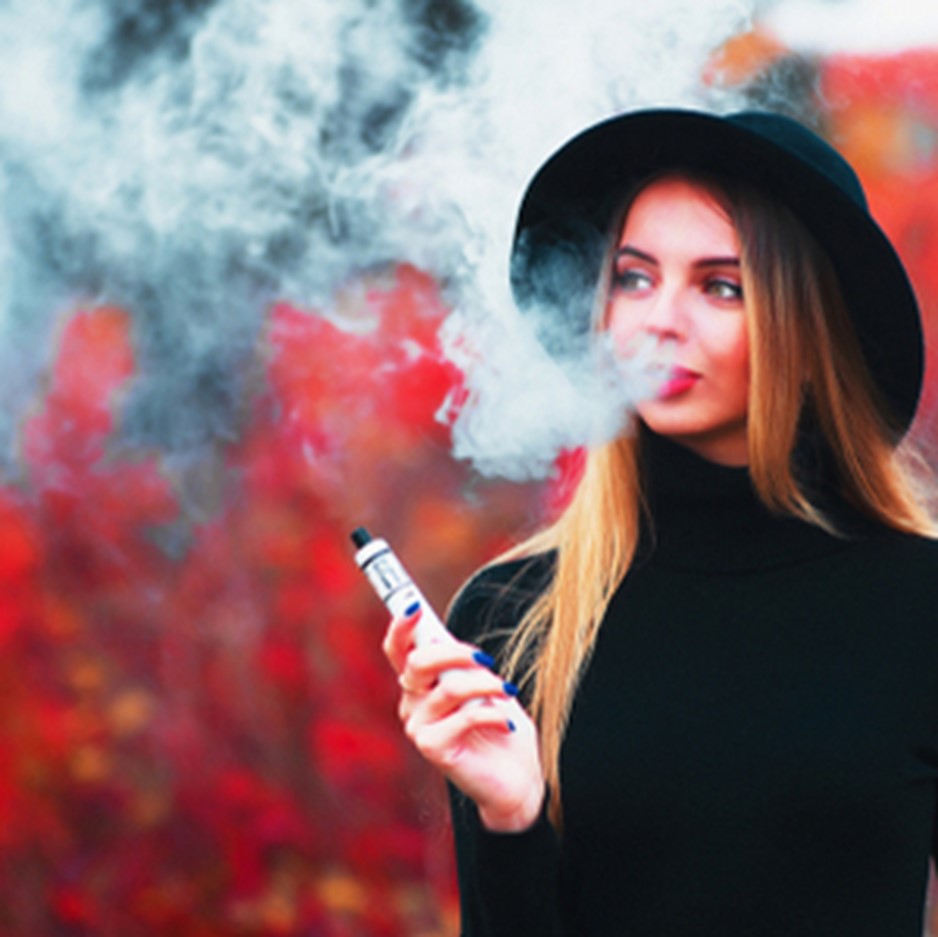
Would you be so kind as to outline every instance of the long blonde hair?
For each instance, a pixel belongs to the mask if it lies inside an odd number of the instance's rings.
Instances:
[[[749,469],[754,488],[766,507],[836,532],[800,477],[793,456],[806,413],[810,413],[834,457],[843,496],[863,513],[894,529],[924,535],[936,534],[907,452],[897,446],[898,435],[869,375],[831,264],[811,235],[785,207],[751,187],[683,172],[674,173],[703,186],[726,212],[740,239],[742,281],[750,340]],[[529,689],[532,715],[539,728],[542,760],[551,795],[550,814],[556,825],[560,824],[560,749],[578,682],[590,658],[610,599],[628,572],[635,555],[644,508],[637,432],[630,432],[588,453],[584,473],[573,499],[558,520],[495,561],[555,551],[556,563],[552,581],[530,606],[506,644],[503,663],[506,674]],[[604,317],[613,249],[609,249],[598,290],[599,317]],[[617,245],[627,206],[610,230],[610,245]]]

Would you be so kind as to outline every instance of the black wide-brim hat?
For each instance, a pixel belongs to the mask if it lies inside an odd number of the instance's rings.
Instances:
[[[667,169],[682,168],[739,179],[769,194],[791,209],[830,257],[870,373],[884,400],[900,436],[913,420],[921,389],[924,369],[923,335],[917,301],[905,269],[890,242],[870,214],[863,189],[853,169],[836,150],[800,123],[779,114],[749,111],[721,116],[689,109],[633,111],[594,125],[567,142],[542,165],[526,188],[519,210],[512,253],[512,289],[519,306],[568,308],[569,290],[598,283],[600,264],[609,238],[611,222],[626,195],[645,178]],[[588,320],[574,325],[581,334],[590,329]],[[584,306],[579,316],[591,316]]]

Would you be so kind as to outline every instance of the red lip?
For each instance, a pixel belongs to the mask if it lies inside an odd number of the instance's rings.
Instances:
[[[692,388],[702,376],[698,373],[679,366],[675,366],[670,369],[668,377],[658,390],[658,399],[668,399],[684,393]]]

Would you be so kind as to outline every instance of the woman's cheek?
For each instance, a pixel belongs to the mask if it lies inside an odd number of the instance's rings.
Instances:
[[[611,340],[613,349],[619,357],[626,358],[633,354],[638,332],[638,317],[633,310],[624,310],[620,304],[612,304],[607,314],[606,325],[606,330]]]

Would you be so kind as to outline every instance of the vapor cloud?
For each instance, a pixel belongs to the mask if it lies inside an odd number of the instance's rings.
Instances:
[[[752,3],[740,0],[596,0],[586,12],[563,0],[527,4],[481,0],[182,0],[155,4],[142,0],[8,0],[0,5],[0,376],[0,452],[11,457],[16,428],[51,354],[56,317],[79,301],[119,302],[134,315],[139,372],[121,417],[124,442],[181,451],[208,447],[236,435],[259,333],[271,301],[285,298],[344,324],[333,296],[342,285],[370,270],[406,261],[436,275],[454,311],[443,332],[448,350],[467,367],[470,401],[454,427],[455,452],[485,471],[517,478],[543,472],[558,449],[617,431],[624,387],[593,361],[558,372],[518,318],[507,292],[507,254],[515,207],[525,180],[547,153],[583,125],[631,105],[703,103],[699,74],[712,49],[748,24]]]

